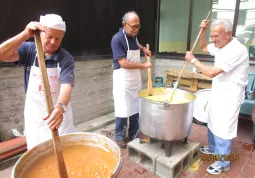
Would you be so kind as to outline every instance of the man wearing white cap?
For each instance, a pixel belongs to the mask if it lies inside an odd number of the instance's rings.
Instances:
[[[27,143],[27,148],[30,149],[42,142],[51,139],[51,134],[50,129],[58,129],[60,135],[72,132],[74,131],[72,111],[70,103],[71,91],[74,84],[74,61],[72,56],[65,50],[60,47],[66,28],[65,23],[59,15],[49,14],[40,17],[40,22],[30,22],[22,32],[10,39],[4,42],[0,46],[0,60],[6,62],[13,62],[17,65],[24,65],[24,77],[26,97],[24,113],[25,121],[25,132]],[[35,30],[39,30],[41,38],[45,60],[50,86],[54,109],[51,115],[47,117],[47,111],[45,98],[43,90],[40,69],[38,65],[38,60],[36,54],[36,47],[34,42],[24,42],[34,36]]]

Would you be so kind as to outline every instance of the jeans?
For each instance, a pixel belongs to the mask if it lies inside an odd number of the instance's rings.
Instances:
[[[116,135],[116,141],[124,140],[126,136],[126,131],[128,118],[122,118],[116,117],[115,123],[116,123],[115,133]],[[138,113],[129,117],[129,126],[128,135],[130,140],[133,140],[136,135],[139,128],[139,124],[138,121],[139,117],[139,113]]]
[[[208,129],[208,144],[209,150],[217,155],[222,155],[224,160],[224,155],[229,155],[231,152],[232,139],[229,140],[223,139],[215,135],[211,132],[209,128]],[[230,166],[230,161],[225,161],[221,160],[223,161],[216,161],[217,164],[225,168]]]

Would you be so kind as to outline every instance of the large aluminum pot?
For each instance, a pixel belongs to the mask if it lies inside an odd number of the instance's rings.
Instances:
[[[73,133],[61,136],[60,139],[61,139],[62,147],[66,147],[74,145],[88,145],[98,147],[112,151],[115,155],[117,157],[118,161],[113,173],[112,177],[117,177],[117,175],[121,167],[122,163],[122,155],[119,147],[110,139],[102,135],[94,133],[82,132],[76,132],[78,133]],[[54,151],[53,148],[53,144],[51,139],[47,141],[40,144],[23,154],[20,158],[16,163],[12,171],[12,175],[11,178],[22,178],[22,177],[26,170],[28,170],[31,165],[36,161],[41,158]]]
[[[173,89],[171,88],[153,88],[153,96],[162,95],[166,96],[164,101],[161,101],[154,101],[146,98],[148,94],[147,90],[143,90],[139,92],[140,100],[139,125],[141,132],[150,137],[153,138],[164,141],[170,141],[181,140],[189,136],[191,129],[193,117],[193,113],[194,101],[196,97],[195,95],[187,91],[176,89],[175,93],[174,93],[172,102],[169,104],[165,102],[166,101],[169,101],[171,93]],[[185,103],[174,104],[174,100],[177,101],[182,101]]]

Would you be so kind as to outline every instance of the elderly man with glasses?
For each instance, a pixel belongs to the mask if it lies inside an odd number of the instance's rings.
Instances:
[[[24,112],[25,124],[25,132],[28,150],[42,142],[52,138],[50,129],[58,129],[60,135],[72,132],[74,131],[72,109],[71,110],[70,100],[72,88],[74,84],[74,59],[67,51],[60,47],[63,38],[66,30],[66,26],[65,23],[59,15],[52,14],[48,14],[40,17],[40,22],[30,22],[22,32],[10,39],[0,44],[0,60],[6,62],[14,62],[15,64],[24,66],[24,78],[26,97]],[[35,31],[39,30],[41,39],[49,81],[54,108],[51,115],[47,116],[47,111],[44,92],[42,85],[42,79],[40,69],[38,65],[38,60],[36,52],[36,47],[34,42],[25,42],[35,35]]]
[[[231,161],[236,161],[239,159],[237,154],[231,154],[232,139],[237,136],[238,118],[241,104],[243,103],[245,96],[245,89],[248,83],[248,78],[249,58],[247,48],[236,39],[237,38],[232,37],[232,30],[233,26],[230,20],[222,19],[217,19],[211,24],[210,33],[210,37],[213,43],[209,44],[206,39],[206,31],[209,25],[209,21],[203,20],[199,27],[203,29],[200,38],[200,49],[204,52],[210,53],[214,58],[214,66],[208,66],[202,63],[189,51],[186,54],[185,59],[196,67],[200,71],[207,76],[212,78],[212,86],[209,104],[208,127],[208,146],[201,147],[200,150],[203,154],[210,155],[211,160],[216,161],[207,168],[207,172],[211,174],[221,174],[222,172],[230,170],[230,165]]]
[[[128,140],[133,140],[134,139],[139,127],[138,118],[139,120],[139,98],[138,93],[141,88],[141,78],[140,69],[146,69],[152,66],[150,62],[140,63],[140,49],[144,52],[145,56],[151,56],[151,52],[140,44],[137,39],[137,35],[141,26],[139,18],[136,12],[132,11],[133,12],[127,12],[122,19],[123,28],[120,28],[119,32],[114,35],[111,42],[111,46],[113,55],[113,92],[115,112],[116,122],[115,135],[116,133],[116,140],[118,144],[121,148],[126,148],[126,144],[125,139],[126,135],[127,123],[128,117],[129,119]]]

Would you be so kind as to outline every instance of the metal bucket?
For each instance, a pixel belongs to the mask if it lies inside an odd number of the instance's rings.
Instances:
[[[117,177],[117,175],[121,167],[122,163],[122,155],[119,147],[110,139],[102,135],[94,133],[82,132],[76,132],[78,133],[73,133],[61,136],[60,139],[61,139],[62,147],[67,147],[75,145],[86,145],[98,147],[112,151],[118,160],[117,164],[113,172],[112,178],[113,177]],[[11,178],[22,178],[23,174],[39,159],[49,154],[50,153],[54,152],[52,140],[47,141],[40,144],[23,154],[20,158],[16,163],[12,171],[12,175]]]
[[[139,125],[141,132],[150,137],[153,138],[164,141],[170,141],[181,140],[189,136],[191,129],[193,117],[194,100],[197,99],[195,95],[187,91],[176,89],[173,98],[177,100],[182,100],[184,99],[189,101],[185,103],[173,104],[169,104],[162,101],[153,101],[145,98],[148,97],[147,90],[142,90],[139,94],[140,98]],[[169,100],[171,93],[173,89],[171,88],[153,88],[153,95],[166,95],[166,100]]]

